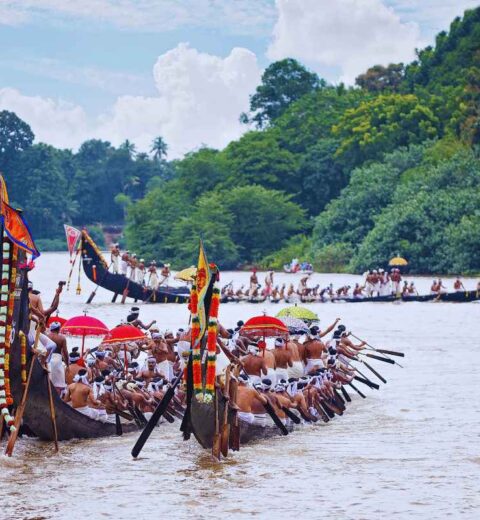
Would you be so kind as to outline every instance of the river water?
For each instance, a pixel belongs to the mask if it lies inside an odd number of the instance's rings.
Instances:
[[[326,424],[304,427],[301,431],[248,446],[221,463],[214,463],[195,441],[184,442],[178,430],[179,422],[157,428],[136,462],[129,455],[137,434],[115,438],[61,443],[59,455],[54,455],[52,444],[20,439],[13,458],[0,457],[0,519],[99,519],[194,518],[198,519],[291,517],[342,519],[408,519],[480,518],[480,405],[478,394],[480,351],[479,329],[480,303],[428,303],[362,304],[330,303],[309,305],[321,318],[320,325],[326,327],[338,316],[349,329],[375,346],[406,352],[402,368],[378,362],[372,363],[389,382],[378,391],[362,388],[368,399],[354,398],[345,415]],[[70,268],[65,254],[47,253],[39,258],[31,277],[48,305],[58,280],[65,279]],[[185,326],[189,317],[185,305],[141,305],[141,319],[156,319],[161,329]],[[220,320],[228,327],[264,311],[275,315],[284,305],[229,304],[220,307]],[[112,327],[125,317],[130,305],[110,304],[111,294],[100,289],[88,311]],[[77,269],[69,292],[61,296],[60,315],[68,318],[81,313],[94,286],[82,276],[82,295],[75,295]],[[349,275],[315,275],[311,283],[342,285],[361,280]],[[222,273],[222,282],[248,283],[248,273]],[[430,279],[414,278],[421,292],[428,292]],[[277,281],[298,281],[299,275],[278,274]],[[475,279],[463,281],[467,288],[475,288]],[[89,346],[95,346],[95,339],[88,339]],[[450,289],[453,280],[444,281]]]

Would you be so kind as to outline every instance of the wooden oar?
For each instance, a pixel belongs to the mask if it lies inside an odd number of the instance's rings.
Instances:
[[[352,382],[347,383],[363,398],[365,399],[366,397],[363,393],[354,386]]]
[[[224,409],[224,413],[222,429],[221,434],[221,452],[224,457],[228,456],[229,443],[230,431],[230,425],[228,420],[229,416],[230,398],[230,379],[231,373],[229,365],[226,370],[225,381],[225,389],[224,391],[226,399]]]
[[[300,424],[301,423],[301,419],[294,413],[288,408],[284,406],[281,407],[281,408],[286,415],[296,424]]]
[[[221,445],[221,440],[219,418],[219,390],[217,387],[215,390],[214,406],[215,422],[215,431],[213,440],[212,451],[212,456],[215,460],[220,461]]]
[[[120,416],[115,406],[115,415],[116,435],[118,436],[122,436],[123,434],[123,428],[120,420]],[[116,388],[116,382],[115,379],[112,383],[112,391],[114,396],[115,396],[115,392],[119,389]],[[133,421],[133,416],[132,419]]]
[[[344,385],[342,385],[340,389],[343,395],[347,402],[351,402],[351,398],[348,393],[344,387]]]
[[[21,402],[17,409],[15,416],[14,424],[15,430],[11,434],[5,450],[5,455],[11,457],[13,453],[14,447],[18,436],[21,423],[26,406],[27,399],[30,386],[31,378],[33,370],[33,366],[36,358],[32,356],[28,375]],[[40,333],[40,327],[37,327],[34,348],[37,346]]]
[[[376,349],[376,351],[381,353],[384,354],[393,355],[391,356],[405,357],[405,354],[401,352],[394,351],[382,349]]]
[[[387,380],[376,371],[373,367],[369,365],[366,361],[360,360],[373,374],[385,384],[387,383]]]
[[[109,270],[113,263],[114,262],[111,262],[103,276],[101,280],[97,285],[90,295],[87,301],[86,300],[86,304],[90,304],[93,300],[99,287],[104,281],[106,277],[108,274]]]
[[[170,387],[169,387],[162,400],[159,404],[145,427],[139,437],[133,448],[131,453],[134,458],[137,458],[142,449],[162,415],[163,415],[174,395],[176,388],[181,381],[184,373],[180,373]]]
[[[355,375],[354,378],[355,380],[360,382],[371,388],[378,390],[380,388],[379,385],[376,384],[362,377]]]
[[[56,419],[54,403],[53,401],[52,386],[49,376],[48,370],[45,370],[46,377],[47,381],[48,392],[49,398],[49,404],[51,417],[53,434],[54,434],[54,442],[55,452],[59,452],[58,441],[58,435]]]
[[[392,364],[397,364],[394,360],[387,358],[380,357],[370,353],[359,353],[359,355],[363,355],[370,358],[387,363]]]
[[[264,395],[266,399],[266,403],[262,403],[265,409],[272,419],[274,423],[279,429],[283,435],[288,435],[288,430],[278,416],[268,398]]]
[[[352,336],[358,340],[364,343],[370,349],[374,351],[379,352],[377,349],[364,340],[355,335],[356,334],[351,333]],[[392,360],[389,358],[387,353],[382,353],[384,357],[385,358],[381,358],[383,361],[386,357],[386,359],[390,359],[389,363],[395,364],[403,368],[403,367],[401,364],[394,360]]]
[[[129,278],[127,278],[127,282],[124,290],[123,290],[121,303],[124,304],[125,304],[126,299],[128,296],[128,292],[129,286],[131,279]]]

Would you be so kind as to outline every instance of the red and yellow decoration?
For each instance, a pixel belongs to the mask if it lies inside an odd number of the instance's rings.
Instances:
[[[10,414],[9,408],[13,403],[10,388],[10,342],[12,330],[12,321],[16,275],[16,267],[17,249],[13,242],[11,242],[4,231],[2,243],[2,267],[0,290],[0,412],[7,426],[11,432],[15,430],[14,423],[14,419]]]
[[[220,288],[215,284],[210,302],[208,316],[205,307],[205,298],[212,279],[212,271],[217,270],[216,266],[210,267],[202,243],[200,243],[198,266],[195,282],[192,287],[190,299],[190,308],[192,319],[191,337],[192,355],[193,385],[195,396],[198,401],[208,403],[212,401],[215,390],[217,329],[218,325],[217,319],[220,300]],[[201,342],[207,332],[207,346],[205,370],[205,388],[203,383]]]

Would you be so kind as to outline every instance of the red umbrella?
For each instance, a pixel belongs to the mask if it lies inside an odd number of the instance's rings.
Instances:
[[[83,356],[84,349],[85,337],[90,336],[105,336],[109,331],[108,327],[101,321],[91,316],[84,315],[71,318],[66,321],[61,328],[61,332],[67,335],[74,336],[82,336],[82,354]]]
[[[66,319],[61,317],[57,315],[58,316],[50,316],[47,321],[47,326],[50,326],[52,323],[57,322],[61,324],[62,325],[68,320]]]
[[[287,337],[289,333],[288,329],[284,323],[277,318],[265,315],[257,316],[250,319],[242,326],[240,333],[249,336],[258,336],[269,337],[276,336]]]
[[[120,325],[110,330],[103,342],[105,344],[112,344],[119,343],[132,342],[146,339],[146,335],[142,331],[136,327],[132,325],[126,324],[128,325]]]

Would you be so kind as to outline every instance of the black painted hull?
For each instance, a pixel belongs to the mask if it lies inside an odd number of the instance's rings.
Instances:
[[[107,290],[117,295],[121,295],[126,294],[128,298],[149,303],[186,303],[189,299],[189,291],[188,287],[166,287],[160,288],[155,291],[132,281],[122,274],[114,274],[108,270],[108,265],[93,241],[85,231],[82,231],[82,262],[84,271],[87,277],[94,283]]]
[[[214,404],[209,404],[201,403],[193,397],[191,407],[191,421],[192,431],[196,439],[203,448],[208,449],[212,448],[215,431],[215,419]],[[240,445],[244,445],[259,440],[278,436],[282,434],[276,426],[267,426],[263,427],[246,423],[240,419],[239,421],[240,429]],[[223,417],[225,401],[222,395],[219,405],[219,418]],[[232,419],[230,416],[230,425],[233,425]],[[293,432],[293,426],[288,429]]]
[[[33,359],[34,364],[27,402],[22,422],[38,437],[42,440],[51,441],[54,437],[50,411],[48,385],[50,381],[40,364],[27,347],[27,367]],[[52,385],[52,390],[58,434],[58,439],[62,441],[76,438],[81,439],[88,439],[116,435],[115,424],[103,423],[92,419],[76,411],[68,404],[62,401]],[[10,373],[12,394],[16,407],[21,402],[23,391],[21,376],[21,348],[20,339],[18,334],[21,329],[27,336],[29,328],[27,280],[27,271],[21,270],[17,280],[17,288],[15,294],[14,321],[16,325],[16,335],[12,344],[10,362]],[[128,432],[138,430],[136,424],[132,422],[123,425],[123,432]]]
[[[397,297],[393,295],[383,296],[368,298],[336,298],[332,301],[346,302],[351,303],[374,302],[385,303],[398,301],[407,302],[456,302],[460,303],[465,302],[470,302],[480,300],[480,291],[472,290],[471,291],[467,291],[447,293],[443,293],[436,295],[430,294],[426,295],[406,296],[401,296]]]

